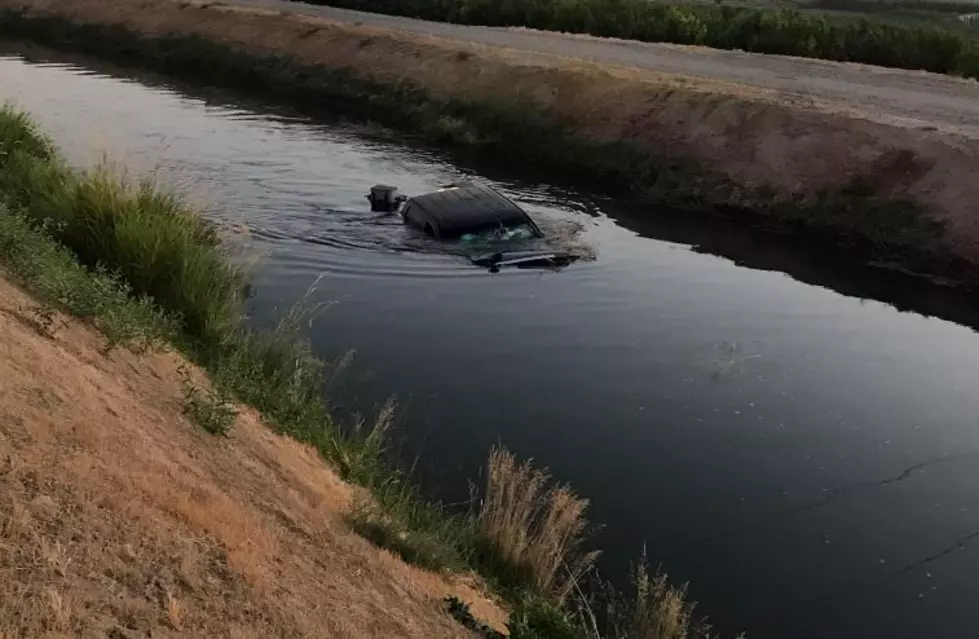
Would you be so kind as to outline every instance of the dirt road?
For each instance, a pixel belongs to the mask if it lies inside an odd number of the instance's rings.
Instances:
[[[367,13],[281,0],[227,0],[230,5],[305,14],[346,23],[354,23],[520,50],[580,58],[602,63],[632,66],[661,72],[737,83],[773,91],[795,100],[811,101],[823,109],[847,113],[876,121],[918,128],[932,129],[979,138],[979,82],[922,72],[887,69],[873,66],[662,44],[652,44],[516,29],[463,26]]]

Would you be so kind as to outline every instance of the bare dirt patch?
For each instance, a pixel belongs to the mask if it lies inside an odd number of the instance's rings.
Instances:
[[[469,637],[442,609],[442,598],[451,593],[474,604],[475,612],[500,627],[506,614],[473,588],[410,567],[350,532],[342,517],[355,493],[306,446],[271,433],[252,410],[242,409],[228,438],[209,436],[182,416],[181,369],[188,364],[173,353],[140,356],[118,349],[106,356],[101,351],[105,341],[91,328],[63,315],[43,325],[30,321],[36,305],[19,290],[0,279],[0,637],[78,636],[299,637]]]

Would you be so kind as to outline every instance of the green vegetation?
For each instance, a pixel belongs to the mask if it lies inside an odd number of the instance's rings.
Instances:
[[[859,13],[874,13],[889,14],[907,12],[916,12],[922,14],[939,14],[966,15],[979,12],[979,2],[952,0],[813,0],[803,5],[808,8]]]
[[[677,638],[706,636],[706,630],[684,616],[680,635],[660,632],[677,625],[665,618],[640,634],[613,634],[625,619],[638,619],[646,613],[630,603],[596,616],[578,582],[592,565],[596,553],[585,550],[587,503],[565,486],[554,486],[547,472],[519,462],[503,449],[490,452],[486,491],[479,506],[456,512],[424,499],[405,474],[390,463],[384,445],[394,412],[393,403],[384,407],[372,427],[343,428],[332,420],[323,394],[324,367],[298,333],[305,315],[293,310],[269,333],[244,328],[239,310],[244,274],[227,260],[220,231],[179,200],[148,183],[131,183],[102,168],[88,173],[69,168],[25,115],[3,106],[0,119],[0,266],[47,306],[30,310],[40,331],[52,331],[58,309],[89,319],[106,334],[109,347],[121,343],[137,351],[169,344],[180,348],[207,371],[210,381],[198,382],[184,370],[185,412],[208,433],[225,434],[234,426],[237,400],[259,409],[274,429],[312,445],[348,479],[368,488],[373,497],[350,515],[355,528],[371,540],[426,568],[442,571],[476,570],[512,604],[511,635],[515,639]],[[664,612],[675,593],[662,581],[651,580],[660,590],[646,588]],[[464,610],[456,606],[453,614],[462,619]],[[208,268],[204,277],[193,269]]]
[[[102,169],[80,176],[69,169],[23,115],[6,110],[0,114],[0,156],[4,163],[0,176],[0,191],[7,206],[36,221],[44,221],[53,237],[69,248],[86,267],[101,265],[124,281],[138,294],[148,296],[179,322],[183,332],[203,344],[220,342],[238,320],[233,314],[242,285],[241,276],[223,255],[214,229],[175,198],[153,188],[152,184],[131,184]]]
[[[207,432],[216,435],[227,435],[233,426],[238,414],[232,397],[222,388],[210,388],[197,384],[192,378],[188,370],[182,370],[182,377],[185,414]]]
[[[961,35],[966,41],[973,42],[979,40],[979,21],[969,17],[979,13],[979,3],[955,0],[814,0],[801,5],[802,11],[842,24],[849,23],[856,19],[864,19],[879,23],[884,23],[902,27],[920,27],[941,30]]]
[[[68,249],[52,241],[46,231],[46,227],[0,206],[0,257],[3,269],[29,289],[40,305],[23,311],[25,316],[34,316],[33,323],[40,333],[49,334],[55,331],[56,311],[63,310],[82,318],[95,321],[107,339],[106,349],[123,344],[138,352],[162,346],[176,335],[174,323],[147,297],[134,296],[126,283],[102,269],[88,270],[81,266]]]
[[[651,42],[664,42],[863,63],[907,69],[921,69],[940,73],[979,77],[979,45],[962,34],[921,24],[895,24],[865,20],[841,21],[806,12],[742,7],[667,4],[641,0],[422,0],[330,0],[319,3],[367,11],[464,24],[496,26],[521,26],[544,30],[570,32]]]

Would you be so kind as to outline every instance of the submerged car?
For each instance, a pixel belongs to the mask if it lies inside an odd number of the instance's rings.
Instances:
[[[398,195],[396,188],[383,185],[374,186],[368,196],[373,211],[400,212],[405,223],[436,239],[469,242],[525,240],[544,237],[544,233],[529,215],[515,203],[492,187],[469,182],[451,185],[433,192],[408,198]],[[565,251],[522,251],[496,251],[470,258],[475,264],[496,270],[502,266],[534,267],[539,266],[564,266],[575,258]]]

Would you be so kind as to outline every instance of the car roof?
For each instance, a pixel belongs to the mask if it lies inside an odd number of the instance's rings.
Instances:
[[[523,223],[532,223],[525,211],[493,188],[483,185],[469,183],[410,198],[407,203],[416,205],[427,213],[439,228],[440,234],[461,234],[480,230],[501,224],[508,225]]]

